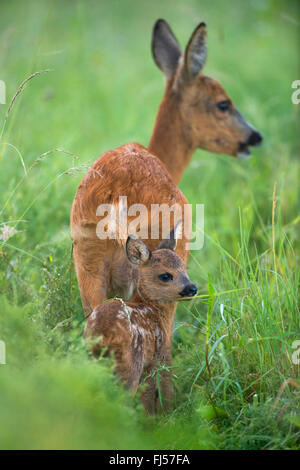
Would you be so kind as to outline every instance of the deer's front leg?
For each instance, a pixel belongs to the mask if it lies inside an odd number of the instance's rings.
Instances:
[[[141,398],[142,403],[148,414],[154,414],[155,412],[155,408],[156,388],[156,384],[155,375],[153,375],[153,371],[149,370],[147,370],[144,375],[144,381],[141,383],[144,385],[144,389],[142,393]]]

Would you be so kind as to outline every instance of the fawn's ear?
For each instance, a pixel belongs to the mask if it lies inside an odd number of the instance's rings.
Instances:
[[[126,253],[129,261],[134,264],[138,265],[147,262],[150,257],[150,252],[144,243],[133,235],[129,235],[127,239],[126,246]]]
[[[202,21],[196,28],[193,33],[185,50],[183,71],[184,79],[188,81],[193,81],[196,77],[202,70],[204,66],[206,59],[207,55],[206,38],[206,24]]]
[[[169,249],[174,251],[176,249],[177,241],[177,240],[181,234],[182,230],[182,220],[179,220],[176,225],[171,231],[168,238],[164,239],[158,247],[157,249]]]
[[[175,72],[177,68],[179,59],[182,55],[179,44],[167,22],[162,19],[156,21],[153,29],[152,40],[152,53],[154,60],[157,65],[163,72],[168,80]]]

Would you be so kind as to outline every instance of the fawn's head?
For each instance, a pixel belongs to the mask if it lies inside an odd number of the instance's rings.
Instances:
[[[194,149],[201,148],[216,153],[223,153],[242,158],[247,158],[251,154],[249,146],[258,146],[263,139],[254,127],[247,122],[235,107],[232,101],[223,88],[220,83],[202,73],[207,54],[206,43],[206,23],[200,23],[193,33],[183,54],[175,36],[166,22],[160,19],[156,23],[153,30],[152,51],[155,62],[165,75],[167,82],[167,86],[163,106],[172,103],[172,115],[174,115],[174,105],[177,107],[181,128],[190,147]]]
[[[197,292],[197,287],[190,281],[181,258],[175,252],[176,244],[176,240],[181,227],[181,222],[170,232],[169,238],[165,239],[155,250],[149,251],[145,244],[139,239],[132,235],[128,237],[126,245],[127,256],[130,262],[138,266],[138,279],[137,288],[140,295],[144,298],[157,303],[173,302],[177,300],[181,297],[193,297]]]

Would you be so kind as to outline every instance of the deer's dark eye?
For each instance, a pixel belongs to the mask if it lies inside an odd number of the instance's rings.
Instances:
[[[164,273],[158,276],[160,280],[164,282],[168,282],[172,280],[173,280],[173,278],[172,274],[168,273]]]
[[[217,104],[218,109],[223,112],[225,112],[229,110],[230,108],[230,102],[228,101],[222,101]]]

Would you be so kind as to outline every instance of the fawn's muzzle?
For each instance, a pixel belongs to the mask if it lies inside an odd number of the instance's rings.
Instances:
[[[191,297],[195,296],[197,292],[197,286],[191,283],[189,285],[188,283],[180,293],[180,296],[185,297]]]

